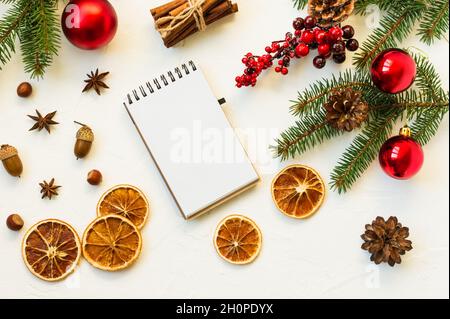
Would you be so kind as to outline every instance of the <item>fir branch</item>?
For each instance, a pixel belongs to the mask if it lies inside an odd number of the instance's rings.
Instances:
[[[422,56],[416,54],[412,54],[417,64],[417,70],[416,85],[421,91],[422,96],[425,96],[429,103],[433,104],[437,107],[424,110],[413,109],[410,113],[410,119],[415,117],[415,121],[411,126],[413,137],[422,145],[427,144],[436,133],[442,121],[449,110],[449,94],[443,90],[440,77],[435,68],[430,62],[429,60]],[[415,97],[416,101],[420,100],[416,97]]]
[[[428,0],[428,4],[427,9],[423,16],[421,20],[420,25],[418,32],[418,36],[420,36],[422,41],[430,46],[436,39],[441,39],[449,29],[449,0]]]
[[[427,144],[437,132],[441,123],[445,116],[448,112],[448,103],[446,108],[435,108],[429,109],[423,112],[419,118],[411,125],[412,136],[416,141],[422,145]]]
[[[20,29],[21,49],[26,72],[31,73],[31,77],[42,77],[46,68],[50,66],[55,55],[57,55],[60,45],[60,35],[57,12],[57,0],[36,0],[32,11],[28,16],[25,22]]]
[[[25,65],[25,71],[31,73],[31,77],[42,77],[47,67],[53,62],[53,58],[58,52],[60,45],[60,27],[59,18],[57,10],[58,0],[0,0],[2,3],[13,4],[0,21],[0,64],[5,65],[11,58],[12,54],[16,52],[15,40],[19,37],[23,61]]]
[[[304,117],[319,110],[328,99],[329,95],[333,90],[351,87],[359,90],[363,88],[367,89],[373,86],[370,79],[367,74],[361,73],[357,73],[347,70],[347,71],[340,73],[336,76],[335,75],[330,79],[323,79],[310,85],[310,87],[301,93],[299,91],[297,101],[291,101],[293,104],[290,109],[291,113],[296,116]]]
[[[379,28],[375,29],[368,39],[363,44],[359,52],[354,55],[354,65],[359,69],[367,68],[379,52],[392,47],[395,47],[405,39],[406,39],[413,29],[415,24],[424,12],[426,8],[425,4],[421,1],[417,0],[412,0],[400,3],[401,9],[391,10],[387,12],[385,17],[381,20]]]
[[[336,129],[327,124],[325,117],[325,110],[321,110],[315,114],[303,119],[302,121],[297,121],[294,126],[291,127],[281,134],[280,138],[276,139],[276,145],[270,147],[273,151],[275,156],[281,158],[281,160],[285,160],[291,157],[294,157],[303,153],[321,143],[325,140],[342,134],[343,132]]]
[[[403,109],[399,108],[391,108],[380,114],[368,124],[361,134],[357,136],[351,145],[343,155],[334,169],[331,175],[332,184],[330,188],[337,190],[339,194],[347,192],[356,181],[368,168],[372,162],[377,156],[380,148],[392,132],[394,122],[401,116]]]
[[[416,77],[415,84],[423,93],[431,99],[437,102],[437,101],[448,100],[446,97],[446,92],[442,88],[442,83],[439,75],[432,63],[425,57],[421,55],[415,54],[410,52],[417,65],[417,73]]]
[[[385,10],[396,9],[400,6],[398,6],[398,1],[386,0],[357,0],[355,3],[355,8],[354,13],[360,15],[366,15],[367,9],[370,6],[376,6],[381,10]]]
[[[18,30],[21,24],[24,20],[32,8],[33,4],[31,1],[21,1],[19,2],[14,2],[13,6],[7,11],[5,15],[0,21],[0,70],[2,69],[1,65],[5,65],[11,58],[13,53],[15,53],[15,41],[19,34]],[[3,2],[8,3],[12,3],[12,0],[3,0]]]

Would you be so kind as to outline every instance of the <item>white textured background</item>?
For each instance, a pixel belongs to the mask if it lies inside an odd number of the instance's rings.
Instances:
[[[294,63],[289,76],[281,79],[274,73],[266,72],[256,89],[234,89],[234,77],[242,71],[241,56],[248,51],[259,52],[272,40],[280,38],[290,29],[293,18],[299,15],[289,0],[239,0],[240,11],[236,16],[217,23],[206,32],[192,37],[181,47],[166,50],[154,28],[149,9],[164,2],[159,0],[112,1],[120,20],[116,39],[104,50],[85,52],[72,47],[65,39],[59,56],[42,81],[33,81],[35,92],[31,99],[19,99],[15,92],[17,84],[27,79],[18,55],[0,73],[0,143],[16,145],[26,168],[21,179],[12,178],[0,169],[0,211],[2,223],[10,213],[20,212],[27,225],[19,234],[0,225],[0,297],[101,298],[130,297],[160,298],[233,297],[298,298],[333,297],[384,298],[407,297],[449,297],[449,163],[448,116],[431,143],[425,147],[426,163],[417,177],[405,183],[387,178],[375,162],[348,195],[341,196],[330,191],[321,210],[312,219],[300,221],[287,218],[275,210],[269,191],[274,171],[264,170],[263,181],[257,188],[195,221],[185,222],[181,217],[121,104],[127,89],[142,79],[191,58],[201,64],[217,96],[225,96],[229,103],[225,110],[235,128],[285,129],[295,120],[288,112],[289,100],[310,83],[345,67],[331,64],[319,72],[312,67],[312,58]],[[96,269],[83,260],[73,275],[60,283],[46,283],[31,275],[22,262],[20,246],[25,229],[41,219],[55,217],[69,222],[81,233],[94,216],[97,200],[106,189],[118,183],[136,184],[145,191],[151,202],[152,215],[143,231],[144,245],[140,260],[130,269],[117,273],[107,273]],[[217,223],[229,213],[242,213],[254,219],[261,227],[264,237],[262,253],[253,265],[242,267],[230,266],[218,257],[212,245],[212,237]],[[360,249],[363,226],[378,216],[397,215],[402,223],[410,227],[414,249],[403,258],[404,263],[394,268],[371,265],[368,254]],[[314,167],[327,179],[337,159],[355,136],[351,134],[328,142],[294,161]],[[73,120],[89,123],[96,133],[96,140],[92,152],[86,160],[75,161],[72,151],[76,129]],[[112,88],[99,98],[94,94],[81,94],[85,73],[97,67],[112,72],[107,81]],[[426,52],[439,70],[448,90],[448,42],[442,41],[429,48],[412,39],[408,43]],[[36,108],[45,113],[58,110],[56,118],[60,123],[51,134],[28,132],[33,123],[25,116]],[[40,200],[38,182],[52,177],[63,187],[60,196],[52,201]],[[85,175],[92,168],[99,168],[104,174],[104,183],[96,188],[85,183]],[[349,22],[355,26],[360,41],[368,34],[362,17],[352,17]],[[276,170],[285,166],[274,160],[268,166]],[[0,14],[7,8],[1,5]]]

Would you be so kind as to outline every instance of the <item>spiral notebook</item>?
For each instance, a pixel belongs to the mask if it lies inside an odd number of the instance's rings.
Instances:
[[[185,219],[192,219],[206,212],[257,184],[260,178],[221,108],[221,104],[225,100],[218,101],[212,92],[202,72],[194,62],[190,61],[141,85],[128,94],[124,105],[142,140],[162,176],[178,207]]]

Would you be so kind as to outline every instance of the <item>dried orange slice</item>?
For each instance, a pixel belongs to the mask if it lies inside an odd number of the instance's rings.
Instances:
[[[322,204],[325,196],[325,188],[323,180],[315,170],[309,167],[301,165],[293,165],[287,167],[274,178],[272,185],[272,197],[277,207],[280,211],[288,216],[301,219],[309,217],[317,211]]]
[[[105,216],[99,217],[92,222],[86,229],[83,236],[82,248],[85,259],[95,267],[103,270],[112,271],[122,270],[130,266],[138,257],[140,253],[142,245],[142,237],[137,227],[129,220],[119,215],[114,214]]]
[[[57,281],[63,279],[73,272],[79,261],[81,254],[81,247],[79,238],[75,230],[67,223],[54,219],[48,219],[40,222],[31,227],[25,235],[22,244],[22,254],[24,261],[30,272],[41,279],[48,281]]]
[[[148,201],[142,191],[135,187],[130,185],[117,185],[105,193],[100,200],[97,206],[97,216],[103,216],[113,214],[120,215],[130,220],[140,229],[144,226],[149,214],[149,206]]]
[[[260,230],[256,224],[249,218],[239,215],[231,215],[221,221],[217,228],[214,239],[214,243],[216,250],[221,257],[227,261],[234,264],[247,264],[253,262],[260,252],[262,243],[262,235]]]

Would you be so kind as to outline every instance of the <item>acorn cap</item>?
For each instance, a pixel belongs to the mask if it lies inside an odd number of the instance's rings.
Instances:
[[[0,160],[3,161],[19,154],[16,148],[12,146],[8,145],[2,145],[0,149]]]
[[[94,136],[93,132],[90,127],[86,126],[82,126],[78,131],[76,135],[76,139],[77,139],[89,142],[93,142],[94,140]]]

